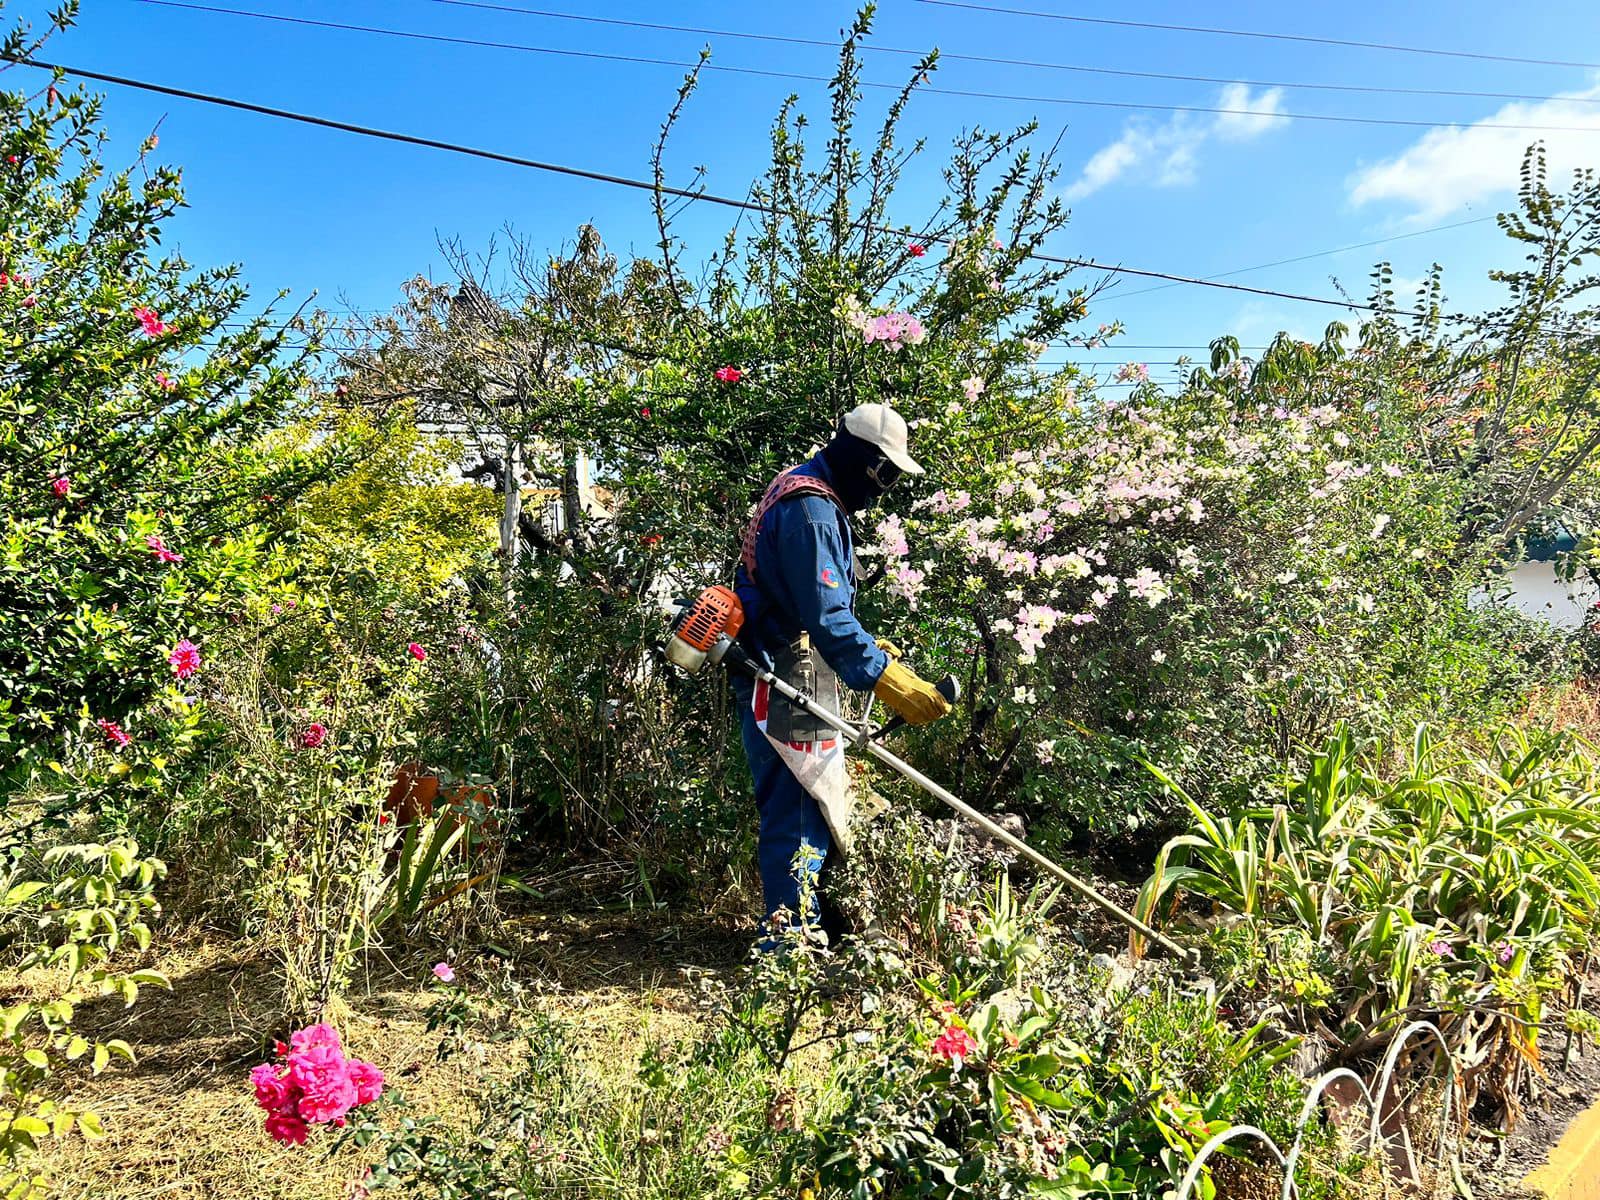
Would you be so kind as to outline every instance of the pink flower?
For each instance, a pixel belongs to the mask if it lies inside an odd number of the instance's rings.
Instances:
[[[292,1113],[296,1102],[294,1090],[286,1076],[279,1073],[278,1069],[270,1064],[262,1064],[252,1069],[250,1078],[254,1089],[257,1104],[271,1113]]]
[[[304,1145],[307,1139],[307,1122],[297,1116],[279,1113],[273,1113],[266,1118],[265,1127],[267,1133],[275,1140],[285,1145]]]
[[[313,748],[320,747],[325,741],[327,734],[327,727],[319,722],[313,722],[303,731],[300,737],[300,745],[305,748]]]
[[[1148,381],[1148,368],[1144,363],[1125,363],[1118,371],[1116,377],[1117,381],[1142,383]]]
[[[370,1103],[378,1098],[381,1093],[385,1078],[383,1072],[374,1065],[361,1061],[350,1061],[348,1065],[348,1076],[356,1093],[356,1106]]]
[[[342,1043],[337,1030],[327,1023],[318,1023],[291,1034],[290,1047],[290,1054],[300,1054],[322,1046],[342,1053]]]
[[[439,962],[431,969],[434,976],[443,982],[448,983],[454,982],[456,977],[454,970],[447,962]]]
[[[302,1092],[297,1107],[300,1116],[308,1122],[325,1123],[341,1119],[356,1103],[356,1090],[350,1079],[346,1062],[337,1046],[322,1044],[291,1054],[287,1079]]]
[[[146,542],[147,546],[157,557],[160,562],[179,564],[183,563],[183,556],[173,552],[165,546],[163,540],[157,535],[147,535]]]
[[[719,368],[714,372],[714,376],[718,381],[729,384],[736,383],[742,378],[743,371],[733,366],[724,366]]]
[[[187,639],[182,639],[170,653],[167,660],[171,666],[176,677],[180,679],[186,679],[195,673],[201,665],[201,659],[198,647]]]
[[[116,722],[102,718],[97,721],[98,726],[111,744],[120,749],[129,745],[132,739]]]
[[[976,1052],[978,1048],[976,1042],[966,1030],[952,1022],[935,1040],[932,1048],[935,1055],[951,1062],[955,1070],[959,1071],[964,1061]]]
[[[52,481],[51,486],[57,496],[62,498],[66,498],[70,492],[71,482],[69,478],[65,476],[61,476]]]
[[[961,384],[962,389],[968,403],[974,403],[984,391],[986,386],[983,379],[973,376],[963,380]]]
[[[163,389],[170,391],[176,389],[178,383],[166,375],[165,371],[158,371],[155,377],[157,385]]]
[[[925,255],[927,251],[927,247],[919,243],[913,243],[908,246],[908,252],[914,257],[921,257]]]
[[[163,322],[155,311],[147,306],[139,306],[132,311],[132,316],[139,321],[145,334],[152,337],[159,336],[169,331],[171,327]]]
[[[1497,959],[1502,964],[1508,963],[1514,956],[1515,952],[1514,948],[1509,941],[1501,941],[1497,947]]]
[[[412,642],[407,646],[407,651],[416,661],[421,662],[427,658],[427,652],[418,642]]]
[[[1455,954],[1453,949],[1450,944],[1442,939],[1437,939],[1429,944],[1428,948],[1430,952],[1439,957],[1444,958],[1454,958]]]
[[[30,294],[21,301],[22,308],[34,308],[37,304],[37,298]]]

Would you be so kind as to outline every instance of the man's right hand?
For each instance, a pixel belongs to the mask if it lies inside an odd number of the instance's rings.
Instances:
[[[910,725],[924,725],[945,716],[950,710],[950,704],[936,689],[934,685],[923,679],[901,661],[891,658],[873,689],[875,695]]]

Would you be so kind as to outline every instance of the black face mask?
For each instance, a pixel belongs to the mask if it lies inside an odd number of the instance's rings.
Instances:
[[[885,456],[880,448],[846,431],[841,425],[822,453],[832,479],[833,487],[846,507],[853,512],[861,511],[879,499],[900,477],[903,472]]]

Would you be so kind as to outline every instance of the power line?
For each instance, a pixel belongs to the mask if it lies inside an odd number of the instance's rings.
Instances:
[[[1342,39],[1317,36],[1128,20],[1012,8],[960,0],[917,0],[919,3],[991,13],[1033,17],[1087,24],[1294,42],[1415,54],[1532,65],[1593,69],[1600,68],[1600,63],[1556,60]]]
[[[1572,97],[1485,91],[1394,87],[1300,81],[1264,80],[1147,71],[949,52],[941,49],[938,56],[942,60],[1142,79],[1219,84],[1238,84],[1254,88],[1277,88],[1385,95],[1402,95],[1588,104],[1600,103],[1600,97]],[[837,40],[670,24],[554,11],[478,0],[425,0],[440,5],[618,27],[837,50]],[[865,43],[860,47],[864,52],[921,58],[927,51]]]
[[[609,173],[548,162],[289,110],[16,55],[0,55],[3,61],[130,88],[389,141],[428,148],[553,173],[745,211],[763,212],[770,211],[755,202],[693,189],[685,189]],[[1094,260],[1030,252],[1022,257],[1064,266],[1155,279],[1272,298],[1377,313],[1389,311],[1379,306],[1338,298],[1309,295],[1106,263]],[[874,225],[875,233],[900,233],[905,231]]]
[[[1442,225],[1312,253],[1286,258],[1204,277],[1209,280],[1219,280],[1242,274],[1311,260],[1406,239],[1493,221],[1495,217],[1481,217]],[[1117,298],[1123,300],[1165,290],[1178,285],[1173,282],[1156,286],[1118,294]]]
[[[691,69],[696,67],[721,73],[819,83],[831,83],[831,76],[707,63],[701,64],[643,56],[565,49],[329,21],[174,0],[136,0],[143,4],[295,25],[377,35],[440,44],[448,44],[590,60]],[[1463,123],[1386,117],[1368,117],[1338,114],[1291,113],[1272,109],[1256,109],[1198,105],[1176,105],[1006,93],[924,86],[920,90],[925,93],[962,98],[1120,110],[1241,116],[1272,119],[1411,128],[1461,128]],[[1476,122],[1476,128],[1526,132],[1596,132],[1592,127]],[[902,84],[862,80],[859,86],[892,91],[902,91]]]

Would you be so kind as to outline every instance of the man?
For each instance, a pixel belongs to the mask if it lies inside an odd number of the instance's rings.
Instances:
[[[908,454],[906,421],[885,404],[862,404],[843,417],[831,441],[810,460],[779,475],[768,488],[746,531],[735,586],[746,617],[739,641],[747,652],[831,711],[838,712],[838,681],[857,691],[871,690],[885,705],[914,725],[930,722],[950,711],[945,697],[902,662],[893,646],[871,637],[852,611],[857,583],[849,515],[872,506],[902,474],[923,474],[923,468]],[[836,939],[846,930],[838,911],[823,898],[819,910],[804,903],[842,838],[848,838],[848,804],[835,804],[847,786],[837,734],[758,684],[736,675],[733,682],[742,713],[743,739],[759,814],[758,861],[770,923],[782,911]],[[829,801],[826,810],[806,784]]]

